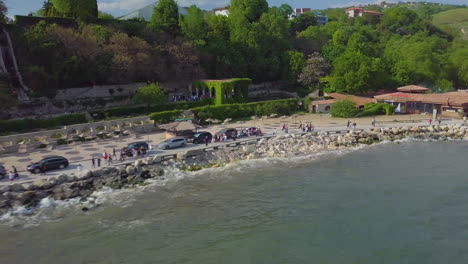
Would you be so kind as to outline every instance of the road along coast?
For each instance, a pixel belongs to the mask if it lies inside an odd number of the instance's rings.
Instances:
[[[233,141],[220,146],[203,149],[183,150],[171,156],[160,156],[150,157],[130,163],[117,165],[99,170],[88,170],[77,173],[63,174],[59,176],[23,184],[18,183],[0,187],[0,214],[10,213],[16,208],[23,207],[33,210],[44,199],[66,200],[76,198],[81,198],[83,204],[82,210],[86,211],[93,208],[95,198],[92,194],[105,187],[115,189],[130,188],[140,185],[145,185],[148,180],[164,180],[165,170],[197,171],[207,168],[220,167],[237,161],[270,158],[282,158],[298,156],[305,156],[317,153],[353,148],[363,145],[369,145],[381,142],[389,142],[412,138],[418,140],[468,140],[468,127],[459,124],[455,125],[394,127],[388,128],[375,128],[364,130],[336,131],[290,134],[258,138],[255,140],[239,142]]]

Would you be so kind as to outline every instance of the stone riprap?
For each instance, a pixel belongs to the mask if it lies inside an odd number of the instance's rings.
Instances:
[[[106,187],[117,189],[125,188],[144,184],[147,179],[164,179],[164,170],[176,168],[187,171],[194,171],[212,167],[219,167],[232,162],[243,160],[277,157],[288,157],[306,155],[320,152],[337,150],[366,144],[368,145],[385,141],[395,141],[410,138],[425,140],[468,140],[468,127],[460,125],[446,125],[444,126],[376,128],[368,130],[350,131],[345,134],[332,134],[328,132],[280,135],[275,137],[263,138],[258,141],[252,141],[247,144],[215,149],[211,151],[200,150],[188,150],[180,152],[171,160],[162,160],[159,156],[136,161],[130,164],[107,168],[100,170],[83,172],[79,175],[72,174],[41,180],[26,184],[13,184],[0,188],[0,213],[5,213],[16,206],[33,207],[38,205],[41,200],[48,197],[58,200],[65,200],[79,197],[86,198],[91,196],[93,192]]]

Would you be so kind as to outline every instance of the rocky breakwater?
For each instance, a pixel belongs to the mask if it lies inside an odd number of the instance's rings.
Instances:
[[[31,183],[21,184],[18,183],[1,187],[0,190],[0,213],[3,214],[15,207],[24,206],[22,207],[31,208],[37,206],[43,198],[49,197],[58,200],[65,200],[80,197],[84,200],[91,197],[94,192],[106,187],[117,189],[145,184],[145,181],[149,179],[163,179],[164,173],[163,169],[154,163],[152,158],[143,160],[140,160],[131,165],[105,168],[100,170],[90,171],[84,171],[78,175],[73,173],[69,175],[64,174],[59,176],[46,179],[37,180]],[[82,209],[87,211],[87,208]]]
[[[207,152],[201,151],[195,155],[187,155],[188,152],[180,154],[177,159],[163,162],[165,166],[174,167],[182,170],[193,171],[200,170],[204,168],[217,167],[237,161],[244,160],[267,158],[280,158],[309,155],[320,152],[344,149],[361,145],[368,145],[385,141],[398,141],[408,138],[412,138],[422,140],[434,140],[463,139],[468,140],[468,128],[460,125],[447,125],[445,126],[411,127],[375,128],[368,130],[359,130],[355,131],[351,130],[344,134],[336,134],[324,132],[317,133],[293,134],[280,135],[275,137],[261,139],[257,142],[253,141],[248,144],[224,148],[216,151],[211,151]]]

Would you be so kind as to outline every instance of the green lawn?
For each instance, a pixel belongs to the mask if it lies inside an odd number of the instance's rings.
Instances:
[[[434,15],[433,20],[434,25],[435,25],[448,32],[453,33],[457,35],[459,34],[463,39],[468,40],[468,8],[460,8],[456,9],[450,10],[443,12]]]

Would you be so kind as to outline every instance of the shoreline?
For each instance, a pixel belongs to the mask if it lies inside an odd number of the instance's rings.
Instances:
[[[304,133],[279,135],[275,137],[263,137],[241,144],[242,141],[227,143],[222,148],[209,150],[186,150],[178,153],[175,158],[163,160],[157,155],[153,158],[147,158],[124,165],[115,166],[93,171],[85,171],[80,175],[71,174],[67,175],[63,174],[56,178],[54,177],[23,184],[18,183],[0,187],[0,215],[14,214],[15,208],[24,208],[34,215],[34,209],[38,207],[45,198],[60,201],[79,199],[83,204],[82,210],[87,211],[95,207],[93,193],[104,188],[119,189],[129,189],[147,184],[149,180],[164,180],[166,170],[176,169],[187,172],[198,171],[209,168],[219,168],[238,161],[272,158],[290,158],[350,149],[362,146],[385,142],[393,142],[411,138],[418,140],[468,140],[468,127],[459,124],[438,126],[377,128],[364,130],[350,131],[344,134],[338,134],[330,132]]]

